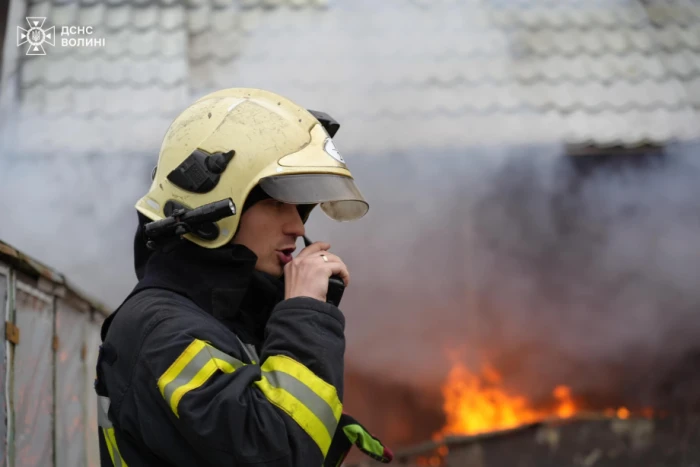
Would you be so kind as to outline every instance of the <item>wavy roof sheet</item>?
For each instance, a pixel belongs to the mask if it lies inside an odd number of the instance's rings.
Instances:
[[[700,136],[700,0],[413,0],[362,0],[325,2],[302,0],[33,0],[25,14],[46,17],[59,30],[62,25],[93,25],[95,38],[105,37],[106,47],[79,48],[53,47],[42,57],[24,57],[12,43],[5,46],[6,88],[18,90],[4,107],[16,117],[5,123],[5,137],[15,152],[120,152],[125,153],[155,151],[172,118],[196,96],[221,87],[242,86],[268,88],[286,95],[308,107],[327,111],[342,122],[339,144],[347,152],[380,153],[416,149],[457,149],[474,145],[552,143],[630,145],[696,139]],[[20,25],[25,18],[16,13],[13,19]]]

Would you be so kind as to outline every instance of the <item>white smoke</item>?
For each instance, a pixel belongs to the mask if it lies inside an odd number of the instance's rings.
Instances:
[[[0,238],[60,272],[90,296],[110,307],[116,307],[135,284],[136,278],[133,269],[132,243],[136,225],[135,202],[147,190],[150,183],[150,170],[157,159],[140,156],[108,157],[64,157],[57,155],[53,157],[0,157],[0,211],[3,217],[0,227]]]
[[[557,148],[467,151],[459,158],[428,154],[359,162],[354,170],[373,207],[365,220],[341,226],[319,221],[316,236],[328,235],[335,248],[348,262],[353,280],[345,299],[351,362],[409,384],[438,385],[452,364],[445,350],[453,350],[475,372],[487,361],[502,372],[506,386],[536,398],[548,396],[557,384],[569,384],[576,394],[642,404],[650,401],[670,369],[685,355],[700,347],[700,204],[700,163],[694,147],[668,148],[665,156],[648,164],[622,164],[617,168],[602,166],[583,176]]]

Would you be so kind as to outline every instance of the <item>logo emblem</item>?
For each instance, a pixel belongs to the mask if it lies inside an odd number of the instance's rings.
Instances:
[[[335,146],[331,138],[330,137],[326,139],[324,146],[324,150],[334,159],[343,164],[346,164],[342,156],[338,151]]]
[[[17,47],[27,43],[29,44],[25,55],[47,55],[43,46],[44,42],[55,47],[55,26],[44,30],[43,25],[46,19],[45,17],[25,17],[29,27],[28,31],[18,26],[17,29]]]

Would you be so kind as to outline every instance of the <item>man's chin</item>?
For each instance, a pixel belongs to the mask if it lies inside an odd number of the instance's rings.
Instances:
[[[283,276],[284,268],[280,265],[256,265],[255,269],[261,272],[266,273],[279,279]]]

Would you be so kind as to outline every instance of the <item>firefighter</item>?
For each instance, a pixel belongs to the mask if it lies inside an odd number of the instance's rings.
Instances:
[[[139,221],[134,246],[137,286],[103,324],[95,387],[98,396],[101,466],[338,466],[353,445],[375,459],[389,463],[393,454],[343,409],[344,316],[336,305],[327,301],[329,279],[336,274],[347,287],[350,277],[346,264],[323,242],[312,243],[292,257],[298,238],[305,234],[304,224],[315,206],[338,222],[362,218],[369,208],[332,139],[339,125],[323,113],[304,109],[284,97],[263,90],[234,88],[214,92],[197,100],[175,119],[164,136],[149,192],[136,203]]]

